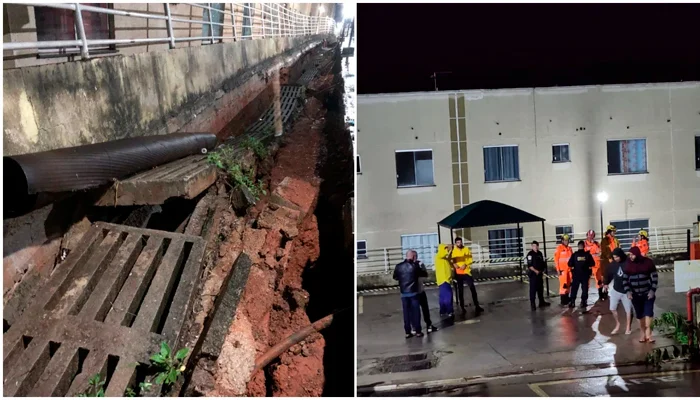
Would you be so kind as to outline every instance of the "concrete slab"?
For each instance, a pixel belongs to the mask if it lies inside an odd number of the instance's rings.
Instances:
[[[567,308],[563,309],[554,304],[559,297],[552,297],[552,307],[534,312],[529,311],[528,285],[518,282],[477,284],[477,290],[486,312],[476,318],[471,306],[465,319],[458,317],[454,323],[438,320],[438,292],[434,287],[427,290],[433,323],[442,329],[422,338],[404,339],[401,301],[397,293],[362,297],[362,312],[358,317],[358,376],[357,383],[359,387],[447,379],[521,373],[600,364],[615,365],[640,362],[652,348],[672,344],[669,338],[657,337],[657,344],[639,344],[636,339],[639,334],[638,324],[634,320],[632,335],[611,335],[614,323],[606,301],[589,307],[589,313],[572,312]],[[435,367],[425,370],[384,374],[374,373],[378,364],[388,357],[426,352],[435,353],[439,360]],[[656,310],[657,315],[665,311],[683,311],[684,295],[673,293],[673,274],[662,272]],[[589,304],[597,300],[597,289],[590,289]],[[556,288],[556,281],[551,279],[549,288]],[[470,297],[467,289],[464,299],[469,303]]]
[[[10,326],[3,339],[4,394],[8,396],[56,396],[77,395],[86,389],[88,379],[98,373],[107,381],[106,396],[122,396],[126,388],[133,384],[137,363],[148,364],[150,355],[156,353],[163,340],[176,348],[185,315],[190,310],[192,288],[198,281],[204,248],[203,240],[197,237],[97,222],[84,234],[81,242],[38,292],[25,312]]]
[[[115,182],[99,199],[95,204],[101,206],[110,206],[149,205],[163,204],[167,199],[174,197],[183,197],[189,199],[196,197],[216,181],[216,168],[208,163],[205,155],[195,155],[171,162],[137,174],[121,181]]]

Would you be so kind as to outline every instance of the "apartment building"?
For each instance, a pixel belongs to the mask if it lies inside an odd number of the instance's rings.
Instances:
[[[437,222],[467,204],[486,199],[505,203],[545,218],[547,236],[594,229],[600,238],[600,204],[596,194],[606,192],[609,198],[602,206],[604,223],[635,231],[640,228],[686,226],[700,220],[700,82],[675,83],[413,93],[358,95],[357,154],[357,226],[358,256],[363,257],[369,250],[392,247],[434,248],[438,240]],[[495,226],[455,232],[474,244],[491,242],[491,258],[513,250],[494,245],[519,236],[515,226]],[[527,237],[541,236],[541,224],[524,224],[522,235]],[[442,229],[442,242],[449,241],[449,231]],[[420,259],[431,259],[427,251]]]

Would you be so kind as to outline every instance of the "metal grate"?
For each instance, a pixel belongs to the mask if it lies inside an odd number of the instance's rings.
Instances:
[[[193,293],[199,279],[204,246],[203,238],[105,223],[95,223],[85,235],[80,244],[54,273],[29,306],[3,336],[4,396],[75,396],[86,390],[89,378],[99,373],[105,383],[106,397],[123,396],[126,388],[135,385],[138,363],[148,364],[150,355],[157,352],[161,341],[166,341],[173,347],[179,345],[184,321],[191,304]]]
[[[281,88],[280,98],[282,123],[285,130],[287,129],[289,124],[293,119],[294,115],[300,110],[303,105],[303,101],[304,87],[300,85],[283,85]],[[261,133],[266,134],[274,134],[275,124],[275,108],[273,103],[259,120],[254,123],[246,130],[246,134],[259,134],[252,136],[257,136]]]
[[[301,85],[306,86],[316,77],[319,71],[317,67],[313,67],[308,69],[307,69],[298,80],[297,84]]]

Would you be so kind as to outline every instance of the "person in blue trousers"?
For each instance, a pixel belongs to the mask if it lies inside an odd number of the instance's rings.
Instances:
[[[404,327],[406,338],[410,338],[414,336],[413,331],[416,337],[423,337],[420,319],[421,318],[419,293],[420,289],[419,277],[427,277],[427,271],[419,267],[413,258],[414,250],[409,250],[406,254],[406,259],[395,267],[393,274],[393,278],[398,281],[401,295],[404,320]]]

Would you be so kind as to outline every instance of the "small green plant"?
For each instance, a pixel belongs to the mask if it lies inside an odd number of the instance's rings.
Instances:
[[[253,150],[254,154],[260,159],[267,157],[268,153],[267,149],[264,145],[259,139],[252,137],[248,136],[242,141],[241,146],[245,148]]]
[[[658,368],[662,362],[676,359],[695,358],[699,353],[699,347],[697,329],[677,312],[663,312],[661,316],[654,319],[651,326],[652,329],[657,329],[661,335],[673,338],[676,344],[674,345],[657,348],[648,353],[645,360],[648,365]]]
[[[127,387],[126,391],[125,389],[124,397],[136,397],[136,393],[131,387]]]
[[[147,381],[144,381],[139,384],[140,389],[141,393],[147,392],[152,386],[152,383]]]
[[[161,344],[160,352],[155,354],[149,358],[152,363],[159,371],[155,376],[154,382],[159,385],[163,385],[170,386],[176,382],[181,373],[185,371],[185,365],[181,363],[187,356],[189,352],[189,348],[183,348],[179,350],[173,355],[169,346],[164,340]]]
[[[224,171],[228,177],[233,187],[240,186],[245,186],[254,197],[257,202],[261,195],[266,195],[266,192],[263,188],[263,182],[256,180],[253,170],[243,171],[231,146],[221,148],[215,152],[209,153],[207,159],[209,163]],[[258,146],[253,143],[252,146]]]
[[[84,392],[79,395],[79,397],[105,397],[104,386],[107,380],[102,380],[100,374],[96,374],[89,379],[88,384],[88,388]]]

